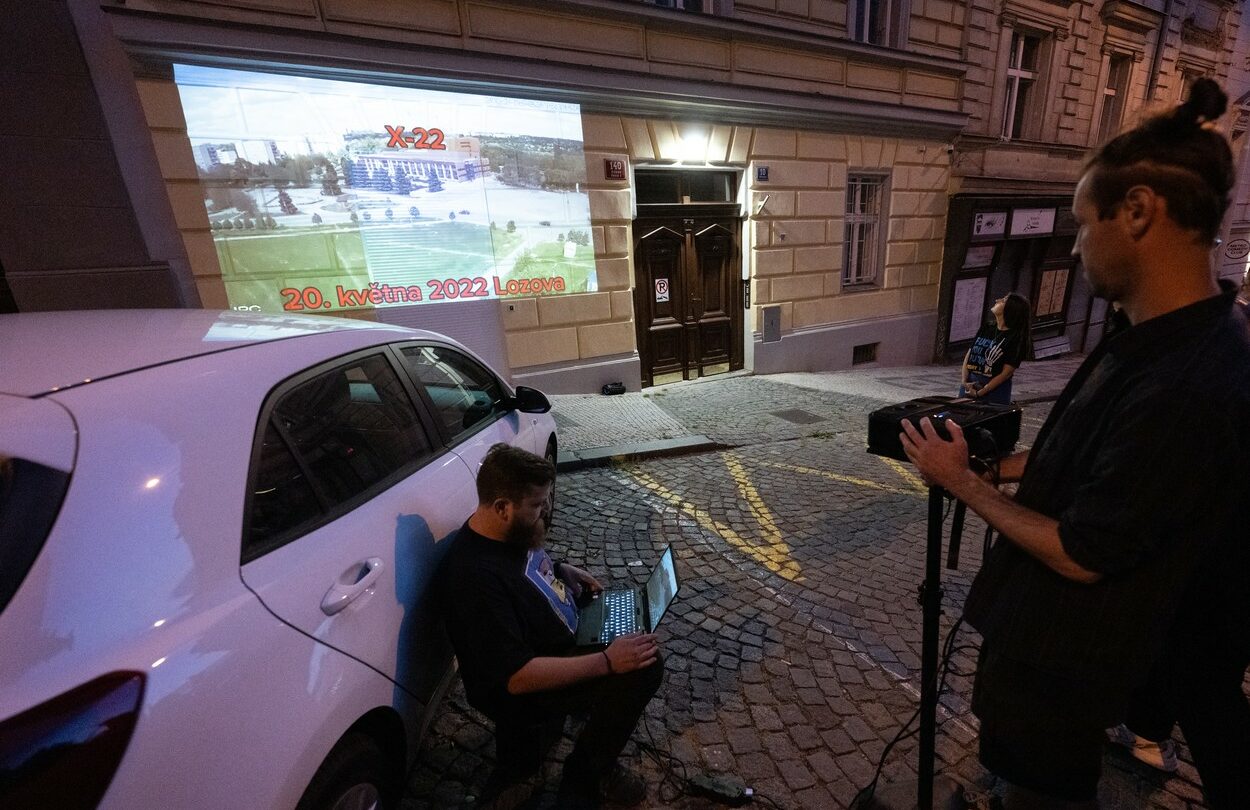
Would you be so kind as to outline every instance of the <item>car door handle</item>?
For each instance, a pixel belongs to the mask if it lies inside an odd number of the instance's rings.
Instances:
[[[360,596],[372,590],[374,584],[385,567],[381,558],[373,557],[358,563],[345,571],[326,593],[320,604],[321,611],[329,616],[335,615]]]

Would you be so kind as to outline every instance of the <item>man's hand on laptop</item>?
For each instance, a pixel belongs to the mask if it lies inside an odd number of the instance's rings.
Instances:
[[[657,660],[659,648],[657,636],[653,634],[636,633],[617,637],[605,650],[612,674],[621,674],[648,667]]]
[[[603,585],[593,576],[584,570],[565,562],[560,564],[556,573],[572,590],[574,599],[580,598],[583,592],[597,593],[604,590]]]

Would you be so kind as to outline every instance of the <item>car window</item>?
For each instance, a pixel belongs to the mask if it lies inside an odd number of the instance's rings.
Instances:
[[[370,355],[321,373],[280,394],[265,425],[255,470],[245,559],[256,555],[258,546],[266,550],[295,534],[295,527],[319,520],[323,515],[427,457],[432,447],[398,375],[384,355]]]
[[[61,506],[69,481],[69,474],[32,462],[0,453],[0,612],[16,592],[43,547]]]
[[[256,471],[248,531],[247,550],[256,550],[291,529],[319,518],[322,513],[321,505],[309,481],[291,451],[278,432],[271,419],[266,424]]]
[[[412,374],[423,386],[433,405],[435,417],[452,437],[465,433],[494,417],[504,397],[503,388],[492,373],[460,352],[443,347],[433,346],[405,347],[402,352],[406,365]]]

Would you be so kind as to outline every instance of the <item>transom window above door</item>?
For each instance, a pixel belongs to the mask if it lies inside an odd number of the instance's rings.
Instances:
[[[635,172],[635,186],[638,205],[653,204],[731,203],[736,201],[738,181],[737,173],[733,171],[701,170],[674,170],[637,168]]]

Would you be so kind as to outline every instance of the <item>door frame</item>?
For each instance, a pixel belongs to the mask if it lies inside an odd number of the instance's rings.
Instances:
[[[744,222],[740,204],[736,203],[688,203],[639,205],[633,225],[633,253],[635,264],[635,280],[633,293],[636,339],[639,357],[642,388],[654,386],[647,338],[649,326],[641,316],[649,312],[649,285],[639,284],[638,262],[641,252],[641,239],[658,228],[665,227],[672,230],[675,222],[681,225],[680,233],[688,238],[696,235],[695,220],[717,220],[733,230],[735,254],[727,266],[730,283],[728,310],[730,316],[731,344],[729,372],[745,368],[745,320],[742,316],[744,301],[744,282],[741,276]],[[692,267],[684,262],[682,272],[688,275],[681,286],[684,296],[683,311],[689,313]],[[691,380],[692,367],[698,379],[698,364],[687,353],[683,357],[682,380]]]

